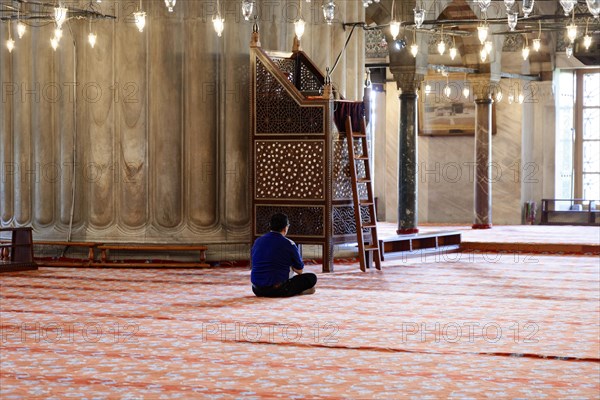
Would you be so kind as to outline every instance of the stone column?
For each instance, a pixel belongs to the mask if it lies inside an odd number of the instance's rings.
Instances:
[[[418,215],[417,192],[418,187],[417,170],[417,134],[418,130],[417,107],[418,94],[417,90],[420,80],[416,73],[402,73],[396,76],[397,86],[401,89],[400,100],[399,150],[398,185],[398,225],[397,234],[413,234],[418,233]]]
[[[475,167],[474,204],[474,222],[472,226],[473,229],[490,229],[492,226],[492,198],[491,171],[490,167],[492,159],[492,145],[491,141],[492,127],[492,100],[490,90],[490,81],[485,82],[479,81],[473,85],[476,97],[475,151],[474,149]]]

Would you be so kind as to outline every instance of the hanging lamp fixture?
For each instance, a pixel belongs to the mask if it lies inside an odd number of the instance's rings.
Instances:
[[[522,5],[522,9],[524,16],[524,18],[528,18],[531,13],[532,13],[534,5],[534,0],[523,0]]]
[[[24,35],[26,31],[26,26],[20,19],[20,6],[19,4],[19,8],[17,11],[17,33],[20,40]]]
[[[241,10],[243,16],[246,21],[249,21],[251,16],[252,16],[254,5],[254,1],[252,0],[242,0]]]
[[[593,37],[589,36],[588,31],[589,19],[587,19],[586,22],[586,27],[585,34],[583,38],[583,43],[586,50],[588,50],[590,47],[592,43],[592,38]]]
[[[165,4],[167,8],[170,13],[173,12],[175,4],[176,4],[176,0],[164,0]]]
[[[335,9],[336,5],[333,0],[328,0],[322,7],[324,18],[327,24],[330,25],[332,24],[334,19],[335,19]]]
[[[392,19],[390,23],[390,33],[394,41],[395,40],[396,40],[399,34],[400,30],[400,22],[395,19],[394,17],[395,13],[394,14],[395,6],[395,0],[392,0],[391,15]]]
[[[146,22],[146,14],[147,13],[142,10],[142,0],[140,0],[139,10],[133,13],[136,26],[138,28],[139,32],[143,32]]]
[[[419,47],[417,43],[416,34],[416,30],[413,30],[413,43],[411,44],[410,51],[414,58],[416,58],[417,55],[419,50]]]
[[[454,60],[456,57],[458,53],[458,48],[457,50],[455,42],[455,38],[453,35],[452,39],[453,43],[451,48],[449,50],[449,54],[451,59]]]
[[[8,38],[6,42],[6,46],[10,54],[13,50],[15,46],[15,42],[12,38],[11,30],[11,26],[10,22],[7,24],[8,28]]]
[[[525,45],[522,49],[522,56],[523,60],[527,60],[529,56],[530,50],[528,43],[528,39],[526,35],[525,37],[525,41],[526,39]]]
[[[573,43],[577,37],[577,27],[575,23],[575,12],[573,9],[572,16],[572,22],[567,27],[567,36],[572,44]]]
[[[93,48],[94,48],[96,43],[97,37],[97,35],[92,31],[91,18],[89,21],[89,28],[88,41],[92,49]]]
[[[212,20],[214,29],[217,34],[218,37],[221,37],[224,30],[224,18],[221,17],[219,0],[217,0],[216,4],[217,6],[217,13],[213,18]]]

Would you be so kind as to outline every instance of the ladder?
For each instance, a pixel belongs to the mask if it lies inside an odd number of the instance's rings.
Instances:
[[[376,269],[381,270],[381,260],[377,234],[376,214],[369,161],[365,118],[361,118],[361,132],[353,132],[351,116],[346,118],[346,133],[350,171],[352,186],[357,239],[359,251],[360,270],[364,272],[374,260]],[[363,163],[364,167],[364,176],[359,177],[357,171],[357,163]],[[360,185],[366,188],[367,198],[360,199]],[[356,154],[354,143],[355,139],[360,142],[361,152]],[[367,244],[365,241],[365,229],[370,240]],[[369,211],[363,220],[363,212],[365,208]]]

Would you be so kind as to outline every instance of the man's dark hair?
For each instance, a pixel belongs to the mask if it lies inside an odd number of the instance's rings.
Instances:
[[[288,226],[289,222],[288,216],[285,214],[281,213],[277,213],[272,215],[270,222],[270,230],[272,231],[281,232],[284,228]]]

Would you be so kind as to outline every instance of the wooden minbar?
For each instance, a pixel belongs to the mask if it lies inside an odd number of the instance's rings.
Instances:
[[[289,238],[299,244],[311,244],[323,246],[323,272],[333,272],[333,258],[334,244],[356,243],[357,239],[347,142],[345,134],[345,122],[348,116],[356,123],[356,131],[360,131],[359,124],[363,117],[368,119],[368,98],[360,101],[336,100],[333,94],[335,90],[328,75],[323,73],[302,50],[296,49],[291,52],[264,51],[261,47],[256,23],[250,45],[250,101],[251,115],[249,192],[251,201],[252,229],[252,241],[267,232],[271,215],[278,212],[286,213],[290,219]],[[364,176],[364,170],[359,172],[359,176]]]

